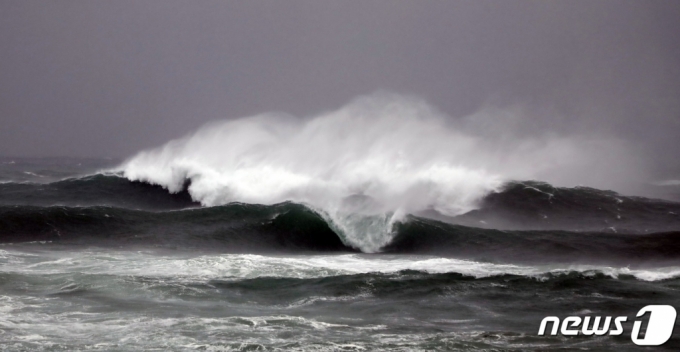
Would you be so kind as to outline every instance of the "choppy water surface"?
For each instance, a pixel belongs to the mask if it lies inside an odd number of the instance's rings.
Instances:
[[[633,348],[627,337],[537,337],[536,333],[540,320],[547,315],[632,315],[640,306],[652,303],[678,304],[680,266],[642,270],[616,267],[494,264],[429,256],[341,254],[313,255],[276,255],[180,253],[154,250],[138,251],[65,247],[53,244],[32,243],[21,245],[5,245],[1,253],[2,347],[8,349],[43,350],[169,350],[296,350],[355,350],[374,349],[395,350],[517,349],[584,348],[597,350]]]

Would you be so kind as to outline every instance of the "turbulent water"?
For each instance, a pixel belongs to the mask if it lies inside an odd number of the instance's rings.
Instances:
[[[93,159],[0,159],[0,350],[213,351],[250,350],[346,351],[351,350],[635,350],[630,338],[636,312],[648,304],[680,306],[680,207],[677,181],[667,180],[648,185],[660,199],[627,196],[611,191],[569,185],[575,180],[594,186],[612,183],[637,175],[632,155],[621,142],[595,138],[548,136],[530,138],[510,129],[512,116],[495,116],[492,124],[486,124],[484,115],[455,123],[421,101],[386,95],[360,98],[339,110],[304,119],[278,114],[214,122],[183,138],[122,161]],[[629,316],[622,336],[537,336],[541,320],[547,316],[571,316]],[[680,328],[663,349],[680,349]]]
[[[173,350],[182,351],[277,350],[322,351],[359,350],[636,350],[629,337],[635,313],[646,304],[680,305],[680,202],[626,196],[586,187],[562,188],[539,182],[506,182],[483,194],[471,210],[451,214],[431,207],[397,216],[355,211],[355,235],[349,236],[334,221],[334,216],[314,203],[286,201],[267,204],[228,202],[206,206],[190,190],[195,179],[189,177],[172,193],[160,186],[129,179],[116,161],[69,159],[0,159],[0,350]],[[629,316],[622,336],[537,336],[538,327],[544,316],[569,316]],[[677,350],[680,346],[679,328],[661,349]],[[371,242],[369,232],[382,227],[389,238]],[[366,243],[357,236],[365,230]]]

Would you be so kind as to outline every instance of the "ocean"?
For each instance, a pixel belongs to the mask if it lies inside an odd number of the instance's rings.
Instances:
[[[114,168],[118,161],[101,159],[51,158],[1,158],[0,175],[0,349],[11,351],[289,351],[466,351],[637,350],[630,337],[635,314],[642,307],[654,304],[680,306],[680,202],[629,196],[587,187],[561,188],[537,181],[508,182],[484,196],[476,209],[457,216],[430,213],[406,214],[390,223],[389,240],[377,250],[367,250],[347,239],[331,217],[311,205],[293,202],[266,205],[233,202],[211,206],[200,205],[189,193],[189,181],[175,194],[158,185],[130,180]],[[539,325],[545,316],[573,316],[628,316],[623,335],[583,336],[538,336]],[[669,341],[655,350],[677,350],[680,346],[678,328]]]

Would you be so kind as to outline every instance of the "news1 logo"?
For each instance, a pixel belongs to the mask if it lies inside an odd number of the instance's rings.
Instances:
[[[557,335],[558,331],[563,335],[568,336],[583,335],[590,336],[595,335],[599,336],[607,334],[612,335],[620,335],[624,332],[622,323],[627,321],[628,317],[624,316],[620,316],[613,319],[614,323],[612,327],[612,317],[588,316],[582,318],[578,316],[570,316],[565,318],[560,322],[559,318],[554,316],[550,316],[543,319],[540,325],[538,335],[541,336],[545,335],[548,324],[552,322],[552,329],[549,335]],[[658,346],[663,344],[669,340],[672,335],[677,315],[675,308],[669,305],[647,305],[637,312],[636,318],[640,318],[646,314],[650,313],[649,319],[645,333],[641,335],[642,320],[636,320],[634,323],[631,338],[632,342],[641,346]]]

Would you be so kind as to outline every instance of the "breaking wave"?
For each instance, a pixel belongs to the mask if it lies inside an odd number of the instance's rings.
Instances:
[[[209,123],[194,133],[155,149],[141,152],[125,162],[116,170],[130,180],[160,185],[173,193],[187,191],[192,199],[206,206],[226,205],[234,202],[271,205],[288,201],[306,205],[325,218],[330,227],[339,234],[345,243],[366,252],[376,252],[392,241],[394,226],[408,214],[431,211],[450,218],[478,208],[481,200],[509,180],[540,179],[561,184],[572,182],[571,176],[578,175],[578,181],[597,184],[596,180],[614,179],[627,164],[624,148],[612,141],[572,137],[546,136],[533,138],[512,136],[510,129],[512,116],[499,115],[495,126],[509,126],[507,131],[484,128],[489,112],[455,122],[419,99],[381,93],[357,99],[339,110],[304,119],[276,113]]]

